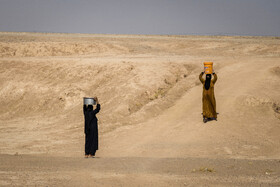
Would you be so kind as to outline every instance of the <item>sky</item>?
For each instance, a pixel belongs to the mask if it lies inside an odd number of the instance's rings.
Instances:
[[[0,31],[23,32],[42,32],[75,33],[116,34],[137,34],[160,35],[166,34],[171,35],[243,35],[266,36],[280,36],[280,0],[0,0]]]

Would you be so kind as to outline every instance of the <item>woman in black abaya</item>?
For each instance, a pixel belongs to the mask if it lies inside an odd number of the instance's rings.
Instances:
[[[96,96],[94,99],[96,101],[97,105],[95,110],[93,110],[93,105],[84,105],[83,108],[85,120],[85,125],[84,129],[85,133],[85,156],[86,158],[95,156],[96,150],[98,150],[98,118],[97,120],[96,115],[100,110],[100,105]]]

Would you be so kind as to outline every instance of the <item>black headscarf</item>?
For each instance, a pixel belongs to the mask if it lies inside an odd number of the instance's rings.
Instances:
[[[206,80],[204,86],[207,91],[210,87],[211,79],[211,74],[206,74]]]
[[[92,111],[93,110],[93,106],[92,105],[88,105],[87,107],[87,111]]]

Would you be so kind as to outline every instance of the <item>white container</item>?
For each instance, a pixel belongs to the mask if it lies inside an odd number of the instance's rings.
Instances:
[[[85,97],[83,98],[84,102],[84,105],[95,105],[96,104],[96,100],[95,102],[94,98]]]

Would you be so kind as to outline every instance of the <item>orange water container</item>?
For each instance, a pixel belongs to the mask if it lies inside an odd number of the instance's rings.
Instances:
[[[213,62],[204,62],[204,68],[205,74],[212,74],[213,70]]]

